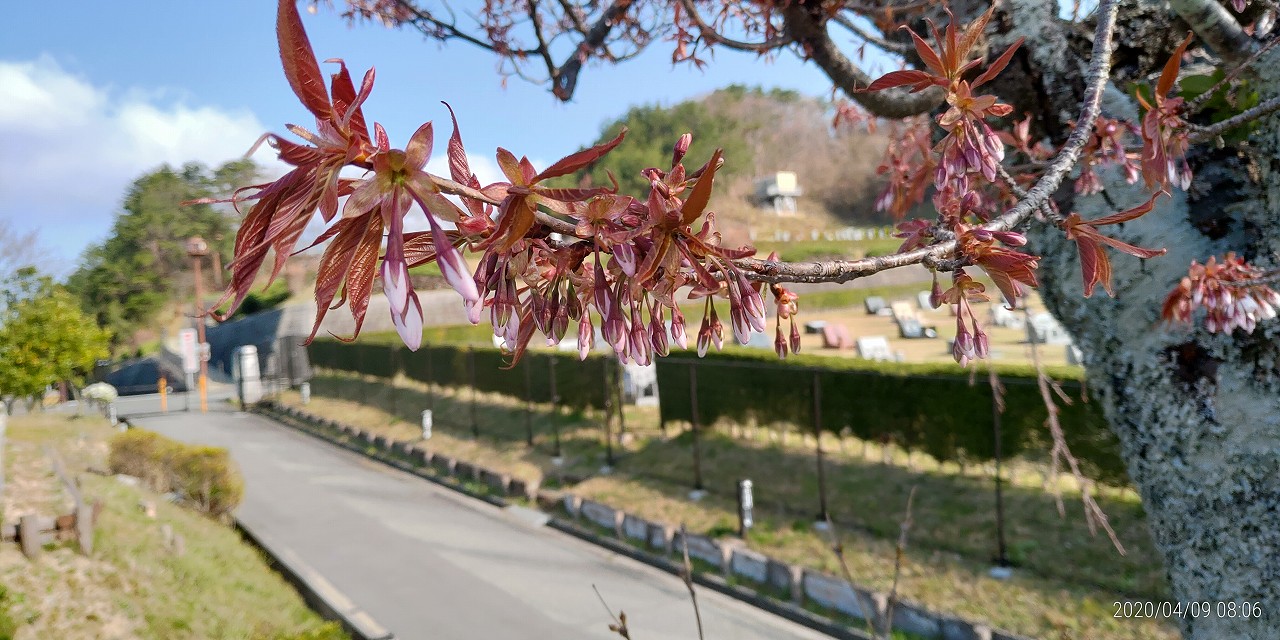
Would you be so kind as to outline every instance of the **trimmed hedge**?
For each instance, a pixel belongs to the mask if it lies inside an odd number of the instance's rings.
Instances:
[[[200,511],[216,517],[227,515],[239,505],[243,497],[243,480],[225,448],[186,445],[153,432],[140,429],[130,429],[111,438],[108,463],[112,472],[139,477],[152,489],[158,492],[176,491]]]
[[[718,421],[792,424],[801,429],[812,430],[814,375],[820,384],[822,429],[837,433],[845,429],[863,440],[891,442],[910,450],[921,451],[941,461],[986,462],[994,457],[991,392],[984,372],[978,374],[970,385],[970,373],[954,365],[885,363],[806,356],[792,357],[783,364],[770,354],[735,352],[711,354],[700,360],[687,353],[658,361],[661,415],[663,421],[690,421],[690,370],[696,368],[699,421],[706,426]],[[1004,457],[1046,458],[1052,444],[1044,424],[1046,413],[1032,366],[997,366],[997,371],[1006,389],[1001,444]],[[1077,401],[1068,406],[1059,401],[1059,419],[1069,446],[1093,478],[1118,485],[1129,482],[1116,437],[1110,432],[1098,405]],[[1053,369],[1065,392],[1074,397],[1080,396],[1079,370]]]
[[[865,440],[892,442],[943,461],[983,462],[994,457],[991,393],[983,371],[970,383],[971,372],[952,364],[907,364],[802,355],[780,362],[773,354],[742,349],[710,354],[698,361],[689,351],[657,359],[661,414],[663,421],[690,420],[690,366],[697,367],[700,424],[711,425],[721,419],[733,422],[786,423],[807,430],[813,427],[813,374],[820,376],[822,428],[837,433],[845,429]],[[525,373],[528,368],[531,397],[536,402],[551,402],[551,359],[561,406],[603,409],[606,368],[619,366],[612,355],[591,355],[581,363],[574,354],[527,352],[515,369],[505,370],[505,358],[497,348],[426,344],[415,353],[394,344],[345,343],[325,339],[308,347],[313,366],[389,378],[402,374],[414,380],[455,387],[470,387],[472,358],[476,389],[525,399]],[[1051,445],[1044,423],[1046,412],[1031,365],[996,365],[1006,389],[1001,448],[1004,457],[1047,458]],[[1077,401],[1070,406],[1060,402],[1060,419],[1068,444],[1090,476],[1115,485],[1129,482],[1118,444],[1096,404]],[[1049,366],[1048,372],[1062,383],[1063,390],[1073,397],[1081,396],[1081,369]]]
[[[473,379],[477,390],[525,399],[527,378],[528,394],[534,402],[552,402],[551,377],[553,371],[560,405],[576,409],[603,408],[605,400],[604,383],[607,367],[618,367],[616,357],[591,354],[585,361],[578,361],[576,354],[557,354],[542,352],[527,352],[513,369],[506,369],[507,361],[499,349],[488,347],[470,347],[450,345],[423,345],[416,353],[394,344],[345,343],[331,340],[317,340],[309,346],[308,355],[313,366],[386,378],[403,375],[416,381],[454,387],[469,387]]]

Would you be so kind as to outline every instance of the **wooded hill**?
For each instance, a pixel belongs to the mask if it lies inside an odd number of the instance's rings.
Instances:
[[[795,171],[804,194],[798,206],[810,228],[891,223],[889,216],[874,211],[872,204],[882,183],[875,175],[887,138],[848,125],[832,128],[833,110],[828,102],[786,90],[731,85],[702,97],[666,107],[657,105],[636,106],[614,121],[605,124],[595,145],[610,140],[625,125],[629,130],[628,139],[585,173],[592,184],[609,184],[608,172],[613,172],[623,192],[641,197],[648,192],[648,183],[640,174],[647,167],[669,168],[673,144],[682,133],[693,132],[694,138],[685,162],[691,169],[701,165],[717,147],[723,148],[726,161],[717,178],[717,199],[711,207],[720,214],[721,224],[731,229],[747,223],[758,224],[773,214],[753,207],[748,198],[754,193],[754,179],[778,171]]]

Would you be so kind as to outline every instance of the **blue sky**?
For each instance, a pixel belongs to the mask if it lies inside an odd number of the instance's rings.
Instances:
[[[284,132],[284,123],[313,124],[284,81],[276,49],[273,1],[253,0],[213,2],[116,0],[112,2],[78,3],[71,10],[52,12],[32,2],[9,6],[0,29],[0,218],[13,220],[18,230],[39,229],[41,245],[62,264],[47,270],[63,275],[87,245],[105,237],[129,181],[161,163],[194,160],[215,164],[243,154],[262,131]],[[464,140],[484,181],[497,145],[545,164],[594,139],[603,123],[636,104],[672,103],[734,82],[775,86],[826,96],[830,86],[816,69],[787,53],[767,64],[750,55],[722,50],[704,73],[687,66],[671,68],[669,43],[658,42],[645,54],[618,67],[588,67],[581,77],[573,103],[559,104],[546,89],[512,76],[504,86],[493,55],[459,41],[443,47],[412,32],[367,25],[350,28],[335,12],[321,8],[317,14],[302,14],[318,58],[343,57],[357,78],[370,66],[377,67],[377,82],[365,116],[383,123],[398,147],[426,119],[437,122],[437,149],[442,149],[450,128],[441,100],[448,100],[458,112]],[[271,162],[269,152],[254,157]]]

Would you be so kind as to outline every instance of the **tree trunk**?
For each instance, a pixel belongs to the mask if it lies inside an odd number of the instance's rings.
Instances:
[[[1280,244],[1280,118],[1273,116],[1259,122],[1248,145],[1219,149],[1202,145],[1191,160],[1196,177],[1191,189],[1161,199],[1152,213],[1136,221],[1105,229],[1107,233],[1142,247],[1168,247],[1168,255],[1144,261],[1111,250],[1115,299],[1101,292],[1085,300],[1077,250],[1059,231],[1037,223],[1031,234],[1033,252],[1044,256],[1039,271],[1045,303],[1069,330],[1084,353],[1090,385],[1120,441],[1131,478],[1140,491],[1153,537],[1163,556],[1175,601],[1209,603],[1210,614],[1176,620],[1189,638],[1280,638],[1280,321],[1261,322],[1254,333],[1211,334],[1200,327],[1165,326],[1159,317],[1163,299],[1186,273],[1191,261],[1235,251],[1257,266],[1272,267]],[[1053,29],[1032,28],[1033,0],[1017,0],[1010,11],[1015,34],[1028,36],[1028,54],[1039,68],[1042,96],[1052,96],[1078,72],[1048,58],[1065,58],[1052,39]],[[1089,220],[1134,206],[1150,197],[1143,185],[1127,185],[1115,171],[1103,175],[1105,194],[1087,197],[1067,195],[1059,199],[1064,214],[1074,210]],[[1262,97],[1280,95],[1280,57],[1273,51],[1256,67],[1251,82]],[[1133,99],[1118,89],[1107,92],[1103,114],[1139,122]]]

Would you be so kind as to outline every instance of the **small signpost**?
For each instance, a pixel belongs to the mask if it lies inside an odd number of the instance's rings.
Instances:
[[[422,436],[423,440],[428,440],[432,437],[433,419],[432,410],[427,409],[422,411]]]
[[[744,479],[737,481],[738,489],[737,493],[738,501],[739,529],[739,537],[744,537],[749,529],[751,529],[754,523],[753,516],[753,509],[754,505],[753,496],[753,482],[749,479]]]

